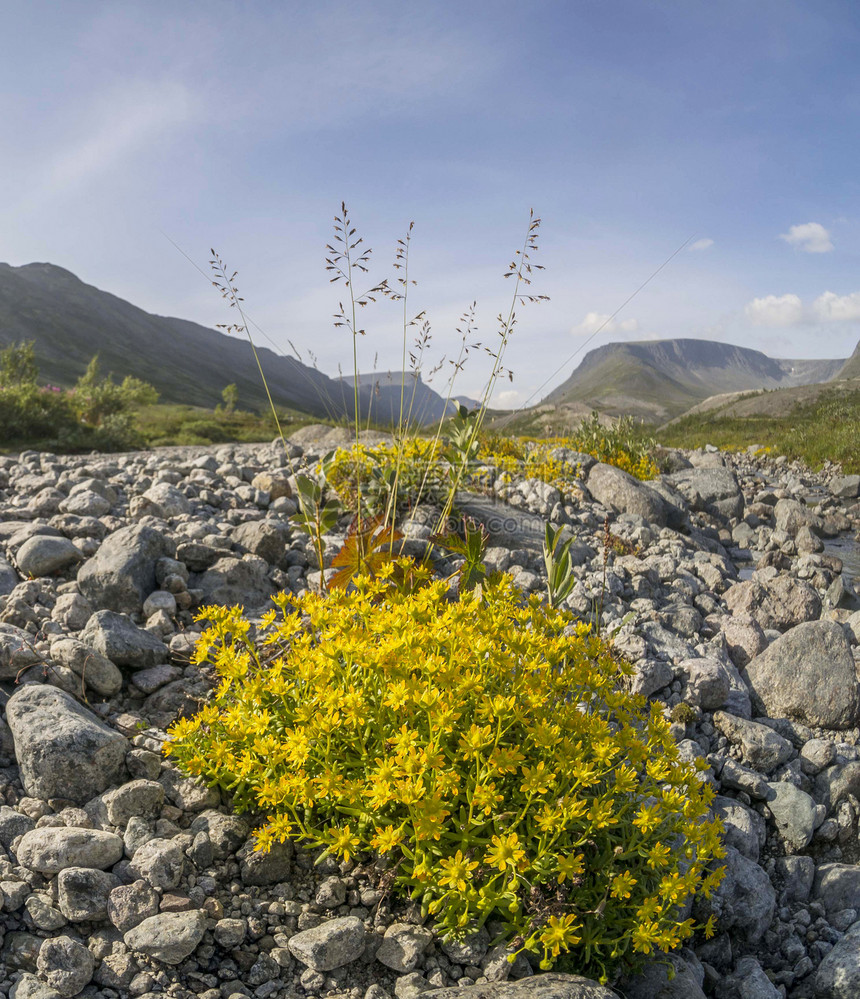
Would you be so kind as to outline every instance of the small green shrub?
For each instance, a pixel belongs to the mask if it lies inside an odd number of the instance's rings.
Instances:
[[[391,855],[398,885],[421,902],[445,932],[458,936],[493,917],[505,923],[504,939],[541,956],[544,969],[569,951],[568,966],[604,979],[655,950],[669,950],[693,933],[693,920],[679,918],[678,907],[695,892],[710,893],[722,875],[706,868],[721,855],[719,820],[706,820],[713,791],[697,779],[697,768],[681,760],[663,714],[623,688],[632,668],[585,627],[534,599],[524,606],[510,579],[504,576],[450,602],[442,581],[405,593],[392,586],[393,562],[374,579],[356,578],[352,589],[296,598],[281,593],[255,644],[240,609],[209,607],[203,614],[211,624],[197,645],[196,661],[213,663],[222,680],[212,700],[198,715],[173,725],[167,750],[185,771],[232,792],[236,807],[268,815],[257,837],[260,848],[290,837],[346,858],[367,850]]]

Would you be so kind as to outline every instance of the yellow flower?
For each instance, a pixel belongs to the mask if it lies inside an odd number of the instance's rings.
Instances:
[[[612,885],[610,894],[615,898],[620,899],[626,899],[630,897],[632,889],[638,882],[632,875],[630,871],[625,871],[612,879]]]
[[[488,864],[497,868],[501,871],[505,871],[507,867],[516,867],[525,856],[525,852],[520,846],[518,834],[514,832],[505,837],[493,836],[491,841],[494,846],[485,854],[485,859]]]
[[[557,879],[559,884],[563,883],[567,877],[574,881],[584,870],[584,855],[580,853],[558,858],[557,863],[558,875]]]
[[[444,886],[449,886],[465,893],[467,886],[467,880],[471,881],[471,872],[479,866],[478,861],[469,861],[463,856],[462,851],[458,849],[454,857],[444,858],[438,863],[444,873],[439,878],[439,883]]]
[[[401,831],[391,826],[383,828],[376,827],[375,831],[376,835],[371,840],[371,845],[374,849],[383,854],[389,852],[397,847],[403,840],[403,835]]]
[[[354,835],[349,824],[341,829],[334,827],[329,828],[326,832],[327,839],[331,845],[333,852],[347,860],[353,855],[359,847],[360,843],[358,836]]]
[[[557,957],[562,949],[566,950],[580,942],[581,938],[576,931],[582,928],[573,914],[566,914],[560,917],[550,916],[540,936],[540,940],[545,950],[553,957]]]

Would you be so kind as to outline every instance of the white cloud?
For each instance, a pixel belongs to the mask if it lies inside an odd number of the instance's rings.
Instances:
[[[825,253],[834,249],[828,230],[821,223],[811,222],[803,224],[790,226],[788,233],[781,234],[780,238],[803,251],[810,253]]]
[[[703,238],[694,242],[688,247],[688,251],[702,251],[707,249],[714,245],[714,240],[709,238]]]
[[[520,402],[522,394],[519,390],[503,390],[497,394],[495,398],[498,404],[505,408],[512,408]]]
[[[799,296],[792,294],[786,294],[781,296],[770,295],[754,299],[745,306],[745,313],[748,319],[756,326],[782,327],[799,324],[803,321],[803,304]]]
[[[609,314],[602,314],[595,312],[588,312],[580,324],[572,328],[571,332],[576,336],[594,334],[599,330],[605,333],[635,333],[639,327],[638,319],[633,318],[617,322],[611,318]]]
[[[828,322],[855,321],[860,320],[860,291],[840,297],[833,292],[827,291],[816,298],[812,305],[813,313],[819,321]]]

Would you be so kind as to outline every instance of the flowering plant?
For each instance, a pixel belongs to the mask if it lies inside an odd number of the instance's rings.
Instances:
[[[256,642],[240,609],[211,607],[204,612],[211,625],[197,644],[196,661],[213,663],[221,680],[213,699],[200,713],[171,727],[168,751],[185,771],[232,792],[236,806],[268,815],[257,837],[262,849],[289,837],[348,859],[367,850],[390,856],[399,886],[421,902],[446,934],[468,933],[492,916],[502,921],[512,947],[537,953],[546,969],[567,951],[576,970],[605,978],[654,951],[672,949],[693,932],[693,920],[679,917],[679,907],[696,892],[710,893],[722,876],[708,867],[722,852],[719,821],[707,819],[712,790],[698,779],[697,766],[682,761],[659,705],[651,707],[624,687],[632,668],[587,627],[533,599],[524,606],[510,578],[502,577],[449,601],[441,581],[403,592],[391,585],[392,562],[373,579],[358,576],[351,589],[295,597],[280,593]]]

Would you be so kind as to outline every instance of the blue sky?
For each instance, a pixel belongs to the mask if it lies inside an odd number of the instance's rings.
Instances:
[[[618,339],[705,336],[792,357],[846,357],[860,338],[860,10],[854,0],[719,0],[578,0],[394,2],[113,2],[14,0],[4,6],[4,57],[0,64],[0,178],[0,259],[12,264],[48,260],[150,311],[213,325],[233,319],[217,295],[166,236],[205,270],[211,246],[236,270],[249,313],[275,345],[313,351],[323,371],[351,368],[351,342],[331,324],[339,296],[323,268],[332,219],[343,199],[375,257],[371,278],[389,276],[396,242],[413,219],[411,312],[426,309],[433,327],[431,362],[456,349],[456,318],[476,298],[480,336],[491,344],[511,289],[501,275],[524,234],[530,207],[543,219],[535,289],[552,301],[523,311],[506,359],[515,376],[502,401],[512,405],[545,393],[572,372],[588,335],[687,240],[691,241],[584,349]],[[361,317],[369,333],[358,343],[362,370],[399,366],[399,310],[386,303]],[[457,391],[477,394],[488,368],[475,356],[461,377]]]

